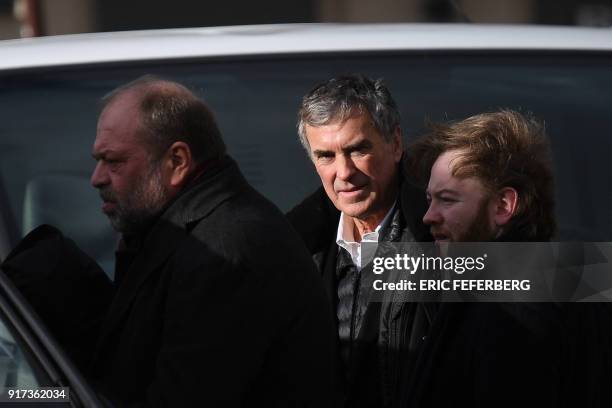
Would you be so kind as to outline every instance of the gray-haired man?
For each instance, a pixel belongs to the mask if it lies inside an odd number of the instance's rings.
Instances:
[[[379,407],[391,404],[396,400],[401,383],[402,368],[397,354],[418,346],[407,344],[408,336],[396,336],[395,330],[404,327],[415,336],[428,330],[427,314],[422,304],[418,305],[389,325],[381,316],[387,316],[386,311],[381,312],[380,303],[369,303],[370,277],[361,275],[361,243],[366,242],[428,240],[427,232],[420,221],[426,206],[423,192],[410,186],[401,173],[402,141],[398,108],[381,80],[373,81],[359,74],[332,79],[317,86],[304,96],[299,114],[298,131],[300,139],[321,179],[324,191],[320,190],[292,210],[288,216],[307,244],[324,279],[332,304],[339,354],[337,361],[337,406],[366,407]]]

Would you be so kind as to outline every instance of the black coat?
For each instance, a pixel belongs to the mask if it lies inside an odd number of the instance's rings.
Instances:
[[[409,301],[404,292],[389,292],[380,306],[380,316],[369,321],[369,325],[378,325],[371,333],[378,336],[378,352],[373,361],[366,355],[351,361],[348,372],[343,372],[339,358],[335,359],[336,407],[464,407],[516,406],[533,402],[533,406],[559,406],[561,378],[561,344],[557,336],[561,331],[559,314],[555,306],[523,304],[444,303],[440,304]],[[322,273],[332,304],[337,304],[335,265],[337,247],[335,240],[339,215],[321,188],[288,214],[293,223],[301,233]],[[400,209],[406,222],[401,237],[402,241],[413,240],[421,242],[430,240],[425,227],[418,222],[423,213],[423,192],[404,182],[401,190]],[[378,371],[377,384],[368,384],[365,379],[371,380],[373,370]],[[331,308],[332,316],[336,315],[335,308]]]
[[[247,184],[235,163],[227,157],[215,168],[210,169],[166,210],[147,235],[140,250],[122,279],[103,322],[88,373],[101,393],[119,406],[200,406],[223,407],[261,406],[272,407],[326,407],[330,398],[331,325],[328,302],[320,279],[304,245],[277,208]]]
[[[379,369],[382,405],[392,407],[412,408],[517,406],[562,407],[578,406],[603,407],[610,400],[606,386],[612,353],[612,337],[609,330],[602,329],[607,308],[601,304],[596,315],[590,306],[528,303],[419,303],[406,300],[394,292],[383,300],[379,321],[369,321],[378,326],[378,368],[366,360],[354,361],[346,382],[339,358],[335,357],[336,407],[368,407],[380,402],[380,398],[373,395],[376,390],[362,380],[364,370]],[[337,300],[335,274],[336,236],[339,213],[321,188],[287,215],[305,241],[324,278],[332,306],[330,312],[335,321]],[[420,221],[425,209],[423,192],[404,183],[401,192],[401,210],[406,222],[405,229],[418,241],[430,240]]]
[[[372,303],[368,308],[348,366],[345,368],[340,358],[336,311],[338,303],[336,265],[338,249],[336,237],[340,213],[328,198],[323,188],[319,188],[286,215],[304,240],[323,278],[330,302],[330,311],[334,324],[335,353],[334,362],[334,407],[377,407],[386,406],[398,400],[404,386],[403,367],[400,359],[400,348],[404,352],[415,345],[406,344],[410,339],[404,336],[393,336],[388,334],[392,328],[409,326],[412,333],[420,333],[419,338],[424,334],[430,323],[426,321],[426,304],[415,304],[409,316],[405,312],[391,324],[386,317],[391,313],[390,304],[381,304]],[[431,240],[428,229],[421,221],[427,207],[424,191],[415,186],[402,174],[399,206],[400,218],[397,240],[422,242]],[[377,351],[362,344],[378,342]]]
[[[410,366],[405,377],[403,395],[397,406],[438,408],[463,407],[560,407],[562,399],[561,391],[562,371],[562,344],[560,318],[554,305],[521,303],[442,303],[433,320],[433,324],[415,357],[410,360]]]

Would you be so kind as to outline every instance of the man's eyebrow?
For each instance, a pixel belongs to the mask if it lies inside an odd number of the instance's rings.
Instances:
[[[344,152],[348,152],[349,153],[355,151],[357,151],[368,148],[372,146],[372,143],[368,140],[361,140],[351,145],[345,146],[343,149]]]
[[[313,155],[316,157],[328,156],[333,154],[333,152],[329,150],[322,150],[318,149],[313,151]]]
[[[427,193],[427,194],[438,197],[444,194],[447,194],[455,196],[459,196],[461,194],[457,191],[452,189],[445,188],[447,189],[444,189],[438,190],[432,193],[428,188]]]
[[[100,150],[102,151],[93,152],[92,151],[91,156],[96,160],[103,158],[109,155],[115,153],[111,150]]]
[[[350,153],[354,151],[357,151],[369,148],[373,145],[369,140],[362,140],[350,145],[346,146],[341,149],[345,153]],[[313,151],[313,155],[316,157],[328,156],[336,154],[330,150],[322,150],[318,149]]]

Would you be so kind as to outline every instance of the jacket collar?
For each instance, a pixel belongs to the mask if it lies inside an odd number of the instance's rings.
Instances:
[[[141,248],[122,280],[107,316],[105,324],[98,343],[98,350],[119,326],[122,319],[129,309],[136,295],[149,276],[158,270],[185,240],[196,223],[210,214],[221,204],[245,189],[248,185],[233,159],[227,156],[218,165],[210,169],[183,191],[169,206],[154,225],[146,236]]]
[[[189,234],[197,222],[206,217],[217,208],[220,204],[234,196],[248,186],[234,160],[227,155],[218,165],[210,169],[183,191],[169,206],[155,223],[144,239],[142,246],[131,265],[127,271],[124,284],[120,286],[120,292],[123,290],[134,294],[150,273],[166,260]]]
[[[167,209],[159,219],[163,222],[167,222],[182,228],[189,228],[189,225],[207,216],[219,205],[241,191],[248,186],[235,161],[230,156],[226,156],[218,161],[217,165],[209,169],[199,177],[191,182],[179,196]]]

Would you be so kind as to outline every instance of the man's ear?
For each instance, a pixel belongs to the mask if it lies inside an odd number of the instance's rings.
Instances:
[[[391,143],[393,143],[393,156],[395,163],[399,163],[400,160],[402,156],[403,150],[403,144],[401,128],[397,126],[393,134],[393,138]]]
[[[167,152],[165,164],[166,169],[169,175],[169,183],[171,187],[181,187],[187,180],[193,166],[193,161],[191,152],[189,147],[185,142],[177,141],[170,146]]]
[[[502,226],[508,223],[516,213],[519,198],[518,193],[513,187],[504,187],[496,193],[495,202],[495,206],[494,221],[497,226]]]

